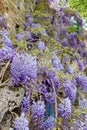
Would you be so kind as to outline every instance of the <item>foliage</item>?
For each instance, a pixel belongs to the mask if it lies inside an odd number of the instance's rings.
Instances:
[[[87,17],[87,1],[85,0],[68,0],[68,3],[70,6],[71,7],[79,12],[82,16]]]

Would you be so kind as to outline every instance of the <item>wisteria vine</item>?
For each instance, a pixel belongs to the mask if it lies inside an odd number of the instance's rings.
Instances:
[[[17,32],[13,37],[8,33],[6,23],[4,18],[0,16],[0,35],[1,41],[0,39],[1,44],[0,53],[0,64],[1,70],[4,63],[5,65],[9,62],[9,68],[8,70],[9,74],[6,78],[4,74],[1,77],[1,87],[4,83],[8,83],[8,78],[10,82],[9,87],[14,89],[18,89],[23,86],[24,92],[23,98],[19,106],[19,112],[13,121],[13,125],[8,129],[21,130],[52,130],[55,128],[61,130],[87,130],[87,125],[86,121],[87,115],[86,113],[87,109],[87,101],[86,97],[87,87],[87,78],[85,70],[87,63],[87,50],[84,41],[85,38],[83,28],[83,22],[81,17],[75,11],[70,8],[66,6],[62,7],[57,6],[53,0],[49,0],[51,1],[47,1],[53,11],[51,16],[37,16],[35,11],[34,17],[32,14],[26,14],[24,26],[22,27],[22,31]],[[44,25],[43,24],[44,19],[46,19],[48,23]],[[40,1],[36,1],[36,5],[38,5]],[[79,119],[83,116],[84,121]],[[45,12],[45,14],[49,14],[49,12]]]

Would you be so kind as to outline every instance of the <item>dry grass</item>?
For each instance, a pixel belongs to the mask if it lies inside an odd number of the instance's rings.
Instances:
[[[24,22],[25,18],[25,13],[27,12],[31,13],[29,12],[33,12],[34,1],[32,0],[13,0],[15,1],[9,0],[0,0],[0,11],[1,15],[5,15],[3,16],[5,17],[7,22],[7,26],[10,31],[14,31],[13,30],[15,31],[15,26],[17,25],[22,26]]]

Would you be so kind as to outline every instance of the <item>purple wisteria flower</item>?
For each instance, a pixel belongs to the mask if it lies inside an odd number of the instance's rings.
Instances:
[[[38,0],[35,0],[35,4],[38,4]]]
[[[48,102],[46,103],[54,104],[55,102],[55,96],[54,92],[48,92],[50,93],[45,93],[45,100]]]
[[[14,84],[18,85],[18,83],[27,84],[25,83],[29,80],[35,81],[37,76],[37,72],[36,61],[36,57],[33,57],[29,55],[26,53],[27,54],[17,53],[14,57],[12,61],[11,68],[10,73],[11,71],[11,76],[13,83]]]
[[[4,44],[4,46],[12,47],[12,42],[10,38],[6,35],[3,35],[2,37],[2,41]]]
[[[44,84],[40,84],[37,86],[37,90],[42,93],[43,93],[45,100],[49,103],[53,104],[55,102],[55,98],[54,94],[51,89],[53,88],[47,88],[48,87]],[[49,89],[49,91],[47,90]],[[51,91],[51,92],[50,93],[50,91]]]
[[[15,53],[13,49],[7,46],[5,46],[1,48],[0,51],[0,60],[4,59],[8,60],[12,60],[13,56],[14,58]]]
[[[55,77],[57,76],[53,77],[54,87],[55,85],[56,90],[59,90],[60,86],[60,80]]]
[[[58,89],[59,91],[60,86],[60,82],[59,78],[56,77],[56,72],[53,70],[49,70],[46,75],[47,78],[50,79],[50,83],[51,81],[52,80],[57,91]],[[51,86],[52,88],[52,84],[51,82]]]
[[[46,77],[52,79],[54,78],[56,74],[54,70],[52,69],[53,70],[48,70],[47,74],[46,72]]]
[[[82,90],[87,91],[87,76],[83,75],[77,75],[76,78],[77,83],[78,87],[80,87]]]
[[[85,44],[84,41],[79,40],[81,39],[77,39],[77,42],[78,46],[79,46],[84,49],[85,48]]]
[[[83,62],[84,66],[86,66],[87,64],[87,60],[85,58]]]
[[[44,122],[45,110],[45,106],[43,101],[38,101],[37,103],[35,102],[33,103],[32,108],[32,116],[34,128],[34,130],[39,130],[40,129],[41,130],[43,128]]]
[[[79,70],[82,71],[84,66],[83,62],[81,60],[77,60],[78,64]]]
[[[23,97],[23,98],[20,104],[20,111],[26,113],[29,111],[30,105],[30,97],[29,96],[27,97]]]
[[[45,43],[43,42],[39,42],[38,45],[38,49],[41,50],[45,49]]]
[[[24,38],[25,34],[23,31],[20,33],[15,35],[15,38],[19,41]]]
[[[0,43],[1,41],[4,45],[5,46],[11,47],[12,49],[12,42],[10,38],[8,37],[8,33],[9,34],[7,30],[3,29],[5,30],[0,30],[0,37],[1,35]]]
[[[73,74],[74,69],[73,68],[71,65],[67,65],[66,68],[66,72],[70,74]]]
[[[9,34],[7,30],[0,30],[0,35],[3,36],[8,36],[8,34]]]
[[[53,130],[54,124],[54,118],[52,116],[48,117],[48,118],[44,123],[44,130],[49,130],[47,129],[52,130]]]
[[[60,60],[54,52],[53,51],[52,63],[53,67],[63,71],[64,69],[63,65],[61,64]]]
[[[60,43],[63,45],[61,46],[67,46],[68,41],[65,37],[63,40],[62,39]]]
[[[27,42],[28,41],[33,41],[32,32],[26,31]]]
[[[40,92],[44,93],[44,94],[48,92],[47,89],[46,85],[44,84],[40,84],[37,86],[37,90]]]
[[[79,106],[83,108],[87,108],[87,99],[85,98],[79,98]]]
[[[28,121],[25,117],[25,114],[23,113],[22,112],[21,116],[16,118],[14,122],[14,130],[29,130],[28,125]]]
[[[46,102],[51,104],[55,103],[55,95],[53,89],[53,85],[54,83],[54,86],[57,92],[59,90],[60,86],[60,82],[59,78],[56,77],[55,72],[56,71],[51,70],[47,70],[47,73],[45,68],[45,72],[44,73],[43,71],[45,77],[41,84],[40,83],[37,87],[37,90],[42,93],[43,93],[44,97],[46,101]],[[53,81],[53,84],[52,83]]]
[[[24,29],[28,28],[27,27],[32,25],[33,19],[29,14],[26,14],[26,22],[24,24]]]
[[[68,38],[69,44],[71,47],[75,48],[79,47],[77,45],[77,33],[75,32],[68,34]]]
[[[68,97],[69,97],[69,98],[73,104],[74,100],[75,102],[77,89],[76,86],[76,81],[75,80],[71,81],[70,79],[65,79],[65,81],[63,85],[64,86],[65,96]]]
[[[58,116],[63,118],[64,119],[68,119],[71,115],[71,102],[69,98],[68,97],[66,98],[59,104],[58,109]]]
[[[72,130],[74,129],[77,130],[87,130],[87,114],[86,113],[82,113],[81,117],[82,115],[82,120],[80,119],[73,119],[73,123],[74,127]]]
[[[0,16],[0,28],[2,29],[6,29],[6,25],[5,18]]]
[[[75,32],[73,32],[69,34],[68,37],[69,40],[74,39],[77,35],[77,33]]]
[[[53,9],[58,11],[60,7],[59,2],[59,0],[48,0],[49,3],[51,8],[53,8]]]
[[[76,20],[79,26],[83,26],[82,25],[83,22],[81,17],[79,17],[76,13],[75,17],[75,21]]]

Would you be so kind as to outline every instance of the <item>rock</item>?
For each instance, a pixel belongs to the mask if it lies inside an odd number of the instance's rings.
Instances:
[[[4,88],[0,88],[0,122],[1,122],[4,115],[8,110],[11,111],[16,108],[19,107],[21,101],[24,95],[24,88],[20,88],[18,92],[18,90],[14,91],[15,90],[10,90],[9,87],[2,87]]]

